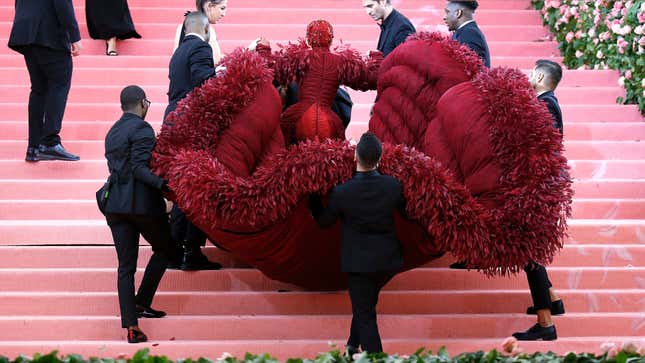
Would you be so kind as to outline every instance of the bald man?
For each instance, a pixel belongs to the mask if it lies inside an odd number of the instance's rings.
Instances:
[[[186,17],[184,21],[184,26],[186,30],[186,34],[179,46],[175,51],[170,61],[169,74],[170,84],[168,93],[169,103],[164,115],[164,120],[176,107],[178,102],[186,96],[191,91],[215,74],[214,64],[212,52],[208,42],[210,38],[210,29],[208,19],[202,12],[191,12]]]

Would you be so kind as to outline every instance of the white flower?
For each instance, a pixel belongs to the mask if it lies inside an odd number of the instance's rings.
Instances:
[[[625,83],[625,78],[626,77],[622,76],[618,79],[618,84],[622,87],[624,87]]]
[[[603,50],[598,50],[598,53],[597,51],[596,56],[598,59],[602,59],[604,56],[603,52],[601,51]]]
[[[595,29],[596,28],[591,28],[587,33],[589,37],[595,37],[596,34]]]

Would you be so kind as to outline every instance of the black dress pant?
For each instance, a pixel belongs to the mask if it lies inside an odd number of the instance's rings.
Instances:
[[[40,144],[47,146],[52,146],[60,143],[60,134],[63,118],[71,83],[73,65],[71,55],[68,51],[55,50],[50,48],[38,46],[26,46],[23,53],[31,81],[31,90],[28,109],[29,127],[29,147],[36,147]]]
[[[355,348],[361,347],[363,351],[374,353],[383,351],[380,335],[378,330],[377,321],[376,308],[380,291],[391,279],[395,274],[392,272],[376,272],[372,273],[349,273],[348,280],[348,284],[349,294],[352,305],[352,318],[350,334],[347,344]]]
[[[198,248],[201,246],[205,246],[206,240],[206,234],[191,222],[189,221],[184,212],[179,209],[175,203],[172,208],[170,217],[171,225],[171,234],[173,240],[179,243],[184,243],[193,247]]]
[[[166,215],[154,216],[140,216],[120,214],[107,214],[106,219],[112,233],[118,259],[118,278],[117,282],[122,328],[138,325],[136,305],[150,307],[160,281],[164,274],[170,257],[173,253],[173,245],[170,234],[168,219]],[[137,266],[139,239],[140,234],[152,245],[153,253],[146,267],[142,282],[135,298],[134,276]]]
[[[538,310],[543,309],[549,309],[551,306],[551,300],[549,290],[552,286],[545,267],[532,261],[525,268],[525,270],[533,302],[533,306]]]

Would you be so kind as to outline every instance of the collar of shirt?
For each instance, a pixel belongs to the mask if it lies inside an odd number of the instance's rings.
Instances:
[[[554,94],[554,92],[550,90],[547,90],[542,92],[537,95],[538,97],[539,98],[543,96],[547,96],[550,94],[548,93],[553,94]]]
[[[468,24],[475,22],[475,20],[471,20],[469,21],[468,21],[464,23],[460,26],[459,26],[457,30],[458,30],[462,28]]]
[[[204,37],[199,34],[195,33],[188,33],[184,35],[186,36],[184,37],[192,36],[190,35],[195,36],[199,38],[203,41],[205,41]]]
[[[397,13],[396,9],[392,9],[392,12],[385,18],[380,26],[383,29],[387,27],[388,25],[392,23],[394,18],[395,18]]]
[[[356,171],[355,176],[356,177],[362,178],[364,177],[371,176],[380,175],[380,174],[377,169],[373,169],[375,170],[365,171]]]

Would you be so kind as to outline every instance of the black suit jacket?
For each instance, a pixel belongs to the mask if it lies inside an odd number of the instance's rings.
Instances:
[[[70,43],[78,42],[81,38],[73,7],[72,0],[15,0],[15,16],[8,44],[10,48],[20,52],[27,46],[36,45],[64,51],[70,51]]]
[[[201,86],[203,82],[215,74],[212,49],[208,43],[193,35],[189,35],[183,39],[171,58],[169,69],[169,74],[170,84],[168,94],[169,104],[164,115],[164,120],[176,107],[178,102],[182,99],[195,88]]]
[[[547,107],[552,116],[553,120],[553,124],[555,128],[559,130],[562,135],[563,131],[563,122],[561,110],[559,106],[559,103],[553,91],[548,91],[538,96],[538,99],[546,104]]]
[[[479,28],[475,21],[467,24],[453,33],[452,39],[468,46],[472,50],[479,55],[479,56],[484,62],[486,67],[490,69],[490,54],[486,39],[484,35]]]
[[[166,208],[161,189],[166,185],[163,179],[152,173],[149,167],[150,158],[155,144],[155,134],[153,128],[145,121],[136,115],[126,112],[112,127],[106,136],[105,143],[105,156],[107,160],[112,184],[105,210],[106,214],[111,213],[154,216],[164,214]]]
[[[398,209],[399,213],[405,214],[405,201],[403,197],[401,184],[394,178],[380,174],[376,171],[364,173],[360,172],[347,182],[334,188],[330,194],[328,206],[324,208],[319,197],[311,197],[311,209],[314,217],[320,226],[324,228],[332,225],[340,218],[342,225],[342,254],[341,267],[344,272],[362,273],[392,271],[397,270],[403,265],[402,249],[395,230],[394,215]]]
[[[416,30],[412,23],[403,15],[394,9],[387,18],[383,22],[381,25],[381,31],[377,49],[382,52],[384,57],[385,57],[395,49],[399,44],[403,43],[408,36],[416,32]]]

